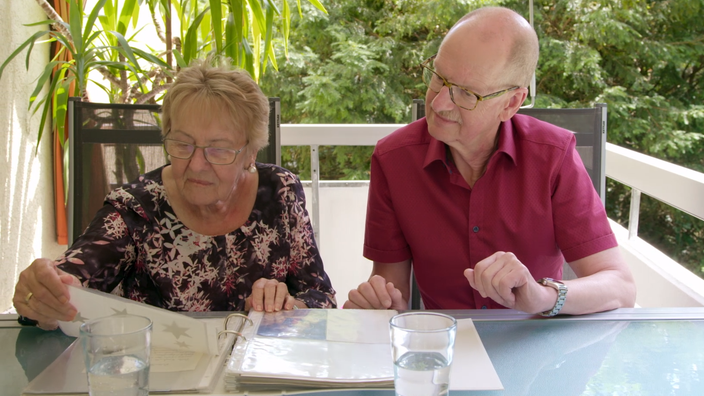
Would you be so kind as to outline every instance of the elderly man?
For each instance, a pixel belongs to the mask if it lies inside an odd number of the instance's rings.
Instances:
[[[458,21],[444,39],[437,54],[422,64],[426,86],[426,117],[400,129],[378,142],[373,156],[365,238],[364,255],[374,262],[371,278],[349,293],[345,308],[406,309],[412,265],[426,309],[510,308],[551,316],[559,313],[582,314],[635,305],[635,285],[606,218],[605,210],[575,149],[575,138],[571,132],[517,113],[527,95],[529,83],[538,61],[538,40],[535,32],[523,17],[506,8],[488,7],[471,12]],[[563,260],[568,261],[579,279],[561,281]]]

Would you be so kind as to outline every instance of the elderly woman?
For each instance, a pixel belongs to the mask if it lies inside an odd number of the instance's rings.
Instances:
[[[84,234],[58,260],[38,259],[20,274],[13,301],[18,313],[39,322],[41,328],[55,328],[58,320],[72,320],[77,311],[69,302],[67,284],[94,288],[174,311],[285,310],[299,308],[335,308],[334,291],[323,267],[306,210],[302,186],[294,174],[278,166],[254,162],[257,152],[267,144],[268,100],[245,71],[210,66],[203,62],[180,71],[164,99],[162,132],[165,151],[169,154],[171,163],[141,176],[135,182],[112,191]]]

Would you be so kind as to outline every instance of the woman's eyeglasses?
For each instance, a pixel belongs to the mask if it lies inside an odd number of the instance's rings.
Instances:
[[[225,165],[232,164],[236,159],[238,154],[243,150],[246,145],[238,150],[218,147],[206,146],[200,146],[192,144],[169,138],[164,138],[163,141],[165,151],[172,157],[180,159],[190,159],[198,148],[203,149],[205,159],[211,164],[220,165]]]

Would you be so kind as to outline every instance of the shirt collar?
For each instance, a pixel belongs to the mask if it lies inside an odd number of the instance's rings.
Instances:
[[[497,150],[497,153],[505,153],[513,162],[515,166],[516,162],[516,153],[517,151],[515,138],[513,124],[513,117],[509,121],[500,123],[499,132],[498,130],[499,138]]]
[[[428,134],[429,139],[429,143],[425,158],[423,165],[423,168],[427,168],[430,164],[436,161],[439,161],[449,168],[449,159],[447,147],[444,143],[431,136]]]
[[[513,130],[513,124],[510,120],[507,122],[503,122],[500,124],[498,133],[499,137],[497,153],[505,153],[516,165],[516,147]],[[431,136],[428,133],[429,143],[423,166],[425,168],[435,161],[439,161],[444,164],[447,169],[451,169],[449,151],[447,145]],[[426,132],[427,130],[427,123],[426,125]]]

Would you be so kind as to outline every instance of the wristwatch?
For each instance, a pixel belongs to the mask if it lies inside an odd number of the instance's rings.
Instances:
[[[554,288],[558,292],[558,296],[555,304],[553,308],[549,311],[541,312],[540,315],[550,317],[557,315],[563,306],[566,300],[566,296],[568,289],[566,285],[562,282],[551,278],[542,278],[537,282],[544,286],[548,286]]]

